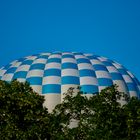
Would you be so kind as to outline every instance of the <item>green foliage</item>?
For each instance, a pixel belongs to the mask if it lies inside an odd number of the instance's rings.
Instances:
[[[129,102],[125,107],[124,105],[126,117],[127,131],[129,138],[129,140],[137,140],[135,139],[139,140],[140,138],[140,102],[136,97],[132,97]]]
[[[81,92],[79,87],[77,93],[74,93],[74,88],[70,88],[64,95],[63,102],[55,107],[55,109],[49,114],[47,110],[44,106],[43,108],[44,97],[34,92],[30,87],[28,83],[21,83],[15,80],[10,83],[0,81],[0,139],[3,140],[140,140],[140,100],[135,97],[130,98],[130,97],[123,93],[118,91],[116,84],[103,90],[99,93],[95,94],[89,98],[85,97],[86,93]]]
[[[32,90],[27,82],[25,83],[20,83],[17,81],[12,81],[11,83],[3,82],[5,81],[0,81],[0,139],[3,140],[23,140],[28,139],[37,140],[45,138],[48,130],[48,126],[47,124],[49,120],[47,109],[43,107],[44,97],[39,95]]]
[[[53,128],[56,128],[55,133],[54,139],[77,140],[136,140],[140,139],[140,102],[136,97],[131,98],[125,94],[118,91],[116,85],[107,88],[103,90],[98,94],[93,96],[88,99],[84,94],[84,93],[79,90],[79,91],[76,96],[72,96],[74,91],[71,87],[65,95],[64,101],[60,104],[56,106],[55,110],[53,111],[53,115],[57,118],[58,116],[59,123],[62,127],[57,127],[57,125]],[[75,120],[75,127],[73,124]],[[61,134],[61,139],[60,137]]]

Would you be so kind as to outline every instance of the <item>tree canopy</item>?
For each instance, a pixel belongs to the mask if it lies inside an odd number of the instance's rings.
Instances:
[[[12,81],[11,83],[3,82],[5,81],[0,81],[0,139],[3,140],[26,140],[30,139],[35,140],[44,139],[46,136],[48,129],[48,121],[49,117],[47,109],[43,107],[44,98],[32,90],[27,82],[25,83],[21,83],[17,81]]]
[[[103,90],[99,93],[95,94],[89,98],[85,96],[86,94],[81,91],[78,86],[78,91],[75,95],[74,88],[70,88],[66,93],[64,93],[65,96],[62,103],[57,105],[54,110],[50,113],[48,113],[47,108],[43,106],[44,97],[33,91],[28,82],[22,83],[15,80],[10,83],[4,81],[0,81],[0,136],[1,140],[24,140],[22,139],[31,140],[140,140],[140,100],[136,97],[129,97],[129,95],[119,92],[116,85],[113,85]],[[126,104],[122,104],[122,102]]]

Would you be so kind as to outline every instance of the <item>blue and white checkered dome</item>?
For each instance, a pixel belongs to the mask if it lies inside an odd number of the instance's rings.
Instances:
[[[46,102],[46,106],[51,110],[55,105],[61,102],[64,91],[65,93],[69,87],[76,87],[80,85],[83,92],[86,92],[86,96],[99,92],[106,87],[116,84],[119,86],[119,90],[124,92],[132,96],[139,96],[140,90],[140,84],[138,80],[134,77],[132,73],[128,71],[128,70],[118,63],[103,57],[92,54],[79,53],[71,52],[63,52],[65,53],[57,52],[52,53],[43,53],[30,56],[26,57],[16,60],[11,63],[0,69],[0,79],[8,82],[14,79],[16,79],[22,82],[28,81],[34,90],[39,93],[45,95]]]

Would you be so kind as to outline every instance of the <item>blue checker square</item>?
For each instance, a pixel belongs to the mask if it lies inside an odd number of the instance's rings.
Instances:
[[[117,73],[113,72],[115,73],[110,73],[111,76],[113,80],[123,80],[123,78],[121,74],[119,73]]]
[[[13,68],[9,68],[6,72],[7,74],[12,73],[14,73],[16,71],[17,67],[11,67]]]
[[[61,86],[57,84],[48,84],[43,86],[42,94],[56,93],[58,94],[59,93],[60,95],[61,90]]]
[[[62,56],[62,60],[64,58],[74,58],[74,55],[68,54],[66,54]]]
[[[80,63],[90,63],[89,59],[81,58],[79,59],[77,59],[77,63],[79,64]]]
[[[30,70],[34,70],[38,69],[42,70],[43,68],[44,70],[45,64],[38,63],[36,64],[32,64],[30,68]]]
[[[121,74],[124,75],[128,75],[127,71],[124,69],[118,69]]]
[[[18,71],[20,72],[16,72],[14,75],[13,79],[21,78],[25,78],[26,80],[27,71]]]
[[[111,62],[107,61],[102,61],[102,63],[106,66],[113,66]]]
[[[47,60],[48,59],[48,55],[40,55],[39,58],[42,58]]]
[[[107,71],[107,69],[104,65],[96,64],[94,65],[93,66],[96,71]]]
[[[74,84],[79,85],[80,81],[79,83],[79,78],[78,77],[70,76],[65,76],[63,77],[62,78],[62,85],[69,84]]]
[[[105,78],[98,78],[98,81],[99,85],[104,86],[109,86],[113,85],[113,83],[111,79]]]
[[[48,69],[44,71],[44,75],[45,77],[48,76],[61,76],[61,70],[59,69]]]
[[[96,75],[94,71],[93,70],[85,69],[83,70],[79,70],[80,76],[81,77],[89,76],[92,77],[96,77]]]
[[[98,92],[98,86],[90,85],[83,85],[82,84],[81,89],[83,92],[84,93],[89,93],[87,94],[92,93],[93,94]]]
[[[31,65],[33,62],[33,60],[26,60],[22,62],[22,65]]]
[[[27,81],[32,85],[42,85],[42,77],[31,77],[26,79],[28,80]]]
[[[127,86],[130,91],[135,91],[137,89],[135,85],[132,83],[127,83]]]
[[[73,69],[77,69],[78,68],[77,64],[73,63],[72,63],[68,62],[70,63],[63,63],[62,65],[62,69],[71,69],[69,68]]]
[[[57,63],[61,63],[61,59],[59,58],[49,58],[47,62],[48,63],[52,63],[53,62]]]

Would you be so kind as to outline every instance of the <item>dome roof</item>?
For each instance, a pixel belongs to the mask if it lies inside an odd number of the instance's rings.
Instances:
[[[66,91],[70,87],[75,87],[79,85],[81,86],[81,90],[87,94],[93,94],[100,91],[104,88],[113,85],[111,84],[116,84],[119,86],[119,90],[127,93],[131,96],[139,96],[140,88],[140,83],[128,70],[118,63],[103,57],[92,54],[69,52],[59,53],[61,52],[56,52],[52,53],[43,53],[26,57],[16,60],[11,63],[0,69],[0,80],[10,81],[16,79],[22,82],[28,81],[30,83],[34,90],[41,94],[45,95],[49,98],[48,105],[57,100],[53,97],[58,95],[61,101],[61,94]]]

